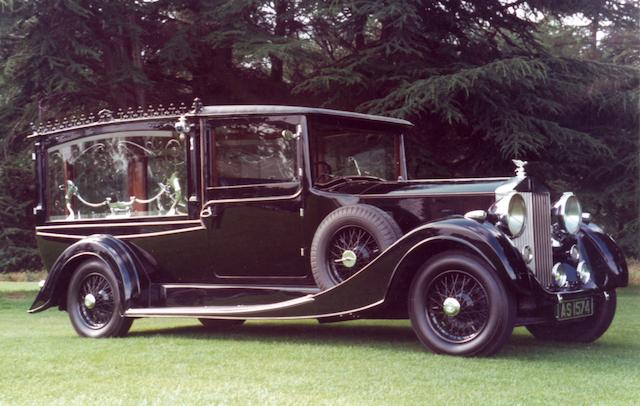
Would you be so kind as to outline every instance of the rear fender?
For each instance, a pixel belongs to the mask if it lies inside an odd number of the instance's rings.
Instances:
[[[58,258],[49,271],[48,277],[28,312],[33,313],[41,311],[57,305],[63,310],[66,306],[66,293],[69,282],[74,271],[81,262],[92,259],[97,259],[105,263],[117,276],[118,288],[123,299],[125,309],[129,307],[135,299],[139,298],[144,287],[148,286],[148,279],[144,271],[143,258],[136,253],[135,249],[124,242],[110,235],[92,235],[69,246]]]

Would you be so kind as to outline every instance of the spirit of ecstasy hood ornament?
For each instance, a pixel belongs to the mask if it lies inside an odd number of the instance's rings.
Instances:
[[[527,176],[526,174],[525,167],[528,163],[529,162],[515,159],[511,161],[515,164],[516,168],[515,173],[517,178],[523,179]]]

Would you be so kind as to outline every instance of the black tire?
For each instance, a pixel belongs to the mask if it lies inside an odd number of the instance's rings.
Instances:
[[[360,204],[340,207],[329,214],[321,223],[315,233],[310,252],[310,259],[313,276],[317,286],[324,290],[332,287],[342,282],[355,274],[401,237],[402,233],[399,227],[392,217],[380,209],[369,205]],[[347,251],[355,258],[346,266],[344,262],[339,262]],[[352,233],[354,238],[348,238]]]
[[[238,326],[242,325],[246,320],[228,319],[213,319],[199,318],[200,323],[207,329],[218,329]]]
[[[67,310],[71,323],[78,335],[95,338],[118,337],[126,335],[134,319],[121,316],[124,312],[122,299],[117,278],[111,269],[103,262],[99,260],[91,260],[81,264],[72,275],[67,294]],[[87,298],[88,294],[93,296],[92,301]]]
[[[463,356],[487,356],[496,353],[505,343],[511,335],[514,327],[516,307],[514,298],[490,267],[482,259],[462,251],[448,251],[435,256],[425,263],[415,275],[410,288],[408,302],[409,315],[413,328],[421,343],[436,353]],[[445,311],[445,302],[454,299],[450,304],[449,315]]]
[[[594,306],[594,315],[583,319],[572,321],[550,323],[525,326],[535,338],[540,340],[572,343],[590,343],[595,341],[603,335],[609,328],[614,318],[617,304],[616,290],[608,292],[609,297],[607,301],[603,296],[599,296],[595,301]]]

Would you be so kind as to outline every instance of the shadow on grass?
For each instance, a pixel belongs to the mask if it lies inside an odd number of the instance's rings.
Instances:
[[[412,329],[406,326],[339,324],[294,324],[290,323],[276,324],[257,324],[249,323],[238,327],[226,327],[219,330],[206,328],[197,325],[193,326],[173,327],[139,331],[132,331],[129,335],[133,337],[153,337],[169,335],[175,337],[208,340],[256,341],[270,343],[306,344],[336,346],[348,346],[359,345],[377,348],[400,348],[404,351],[423,351]]]
[[[229,327],[219,330],[207,329],[199,325],[153,329],[130,332],[131,337],[151,337],[166,336],[202,340],[228,340],[236,342],[253,342],[299,344],[310,344],[318,346],[359,346],[403,352],[429,352],[419,342],[410,326],[402,325],[395,326],[383,325],[358,325],[356,322],[344,324],[315,325],[311,324],[255,324],[251,323],[236,327]],[[555,361],[566,363],[581,363],[580,358],[585,356],[587,347],[589,356],[604,357],[620,355],[630,348],[626,345],[614,342],[601,341],[590,344],[572,344],[540,341],[528,334],[519,333],[512,336],[504,347],[494,358],[509,359]]]

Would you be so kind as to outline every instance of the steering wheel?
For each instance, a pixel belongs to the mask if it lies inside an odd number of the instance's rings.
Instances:
[[[325,183],[331,181],[334,177],[332,174],[333,170],[330,164],[325,161],[317,161],[314,163],[316,176],[315,181],[317,183]]]

